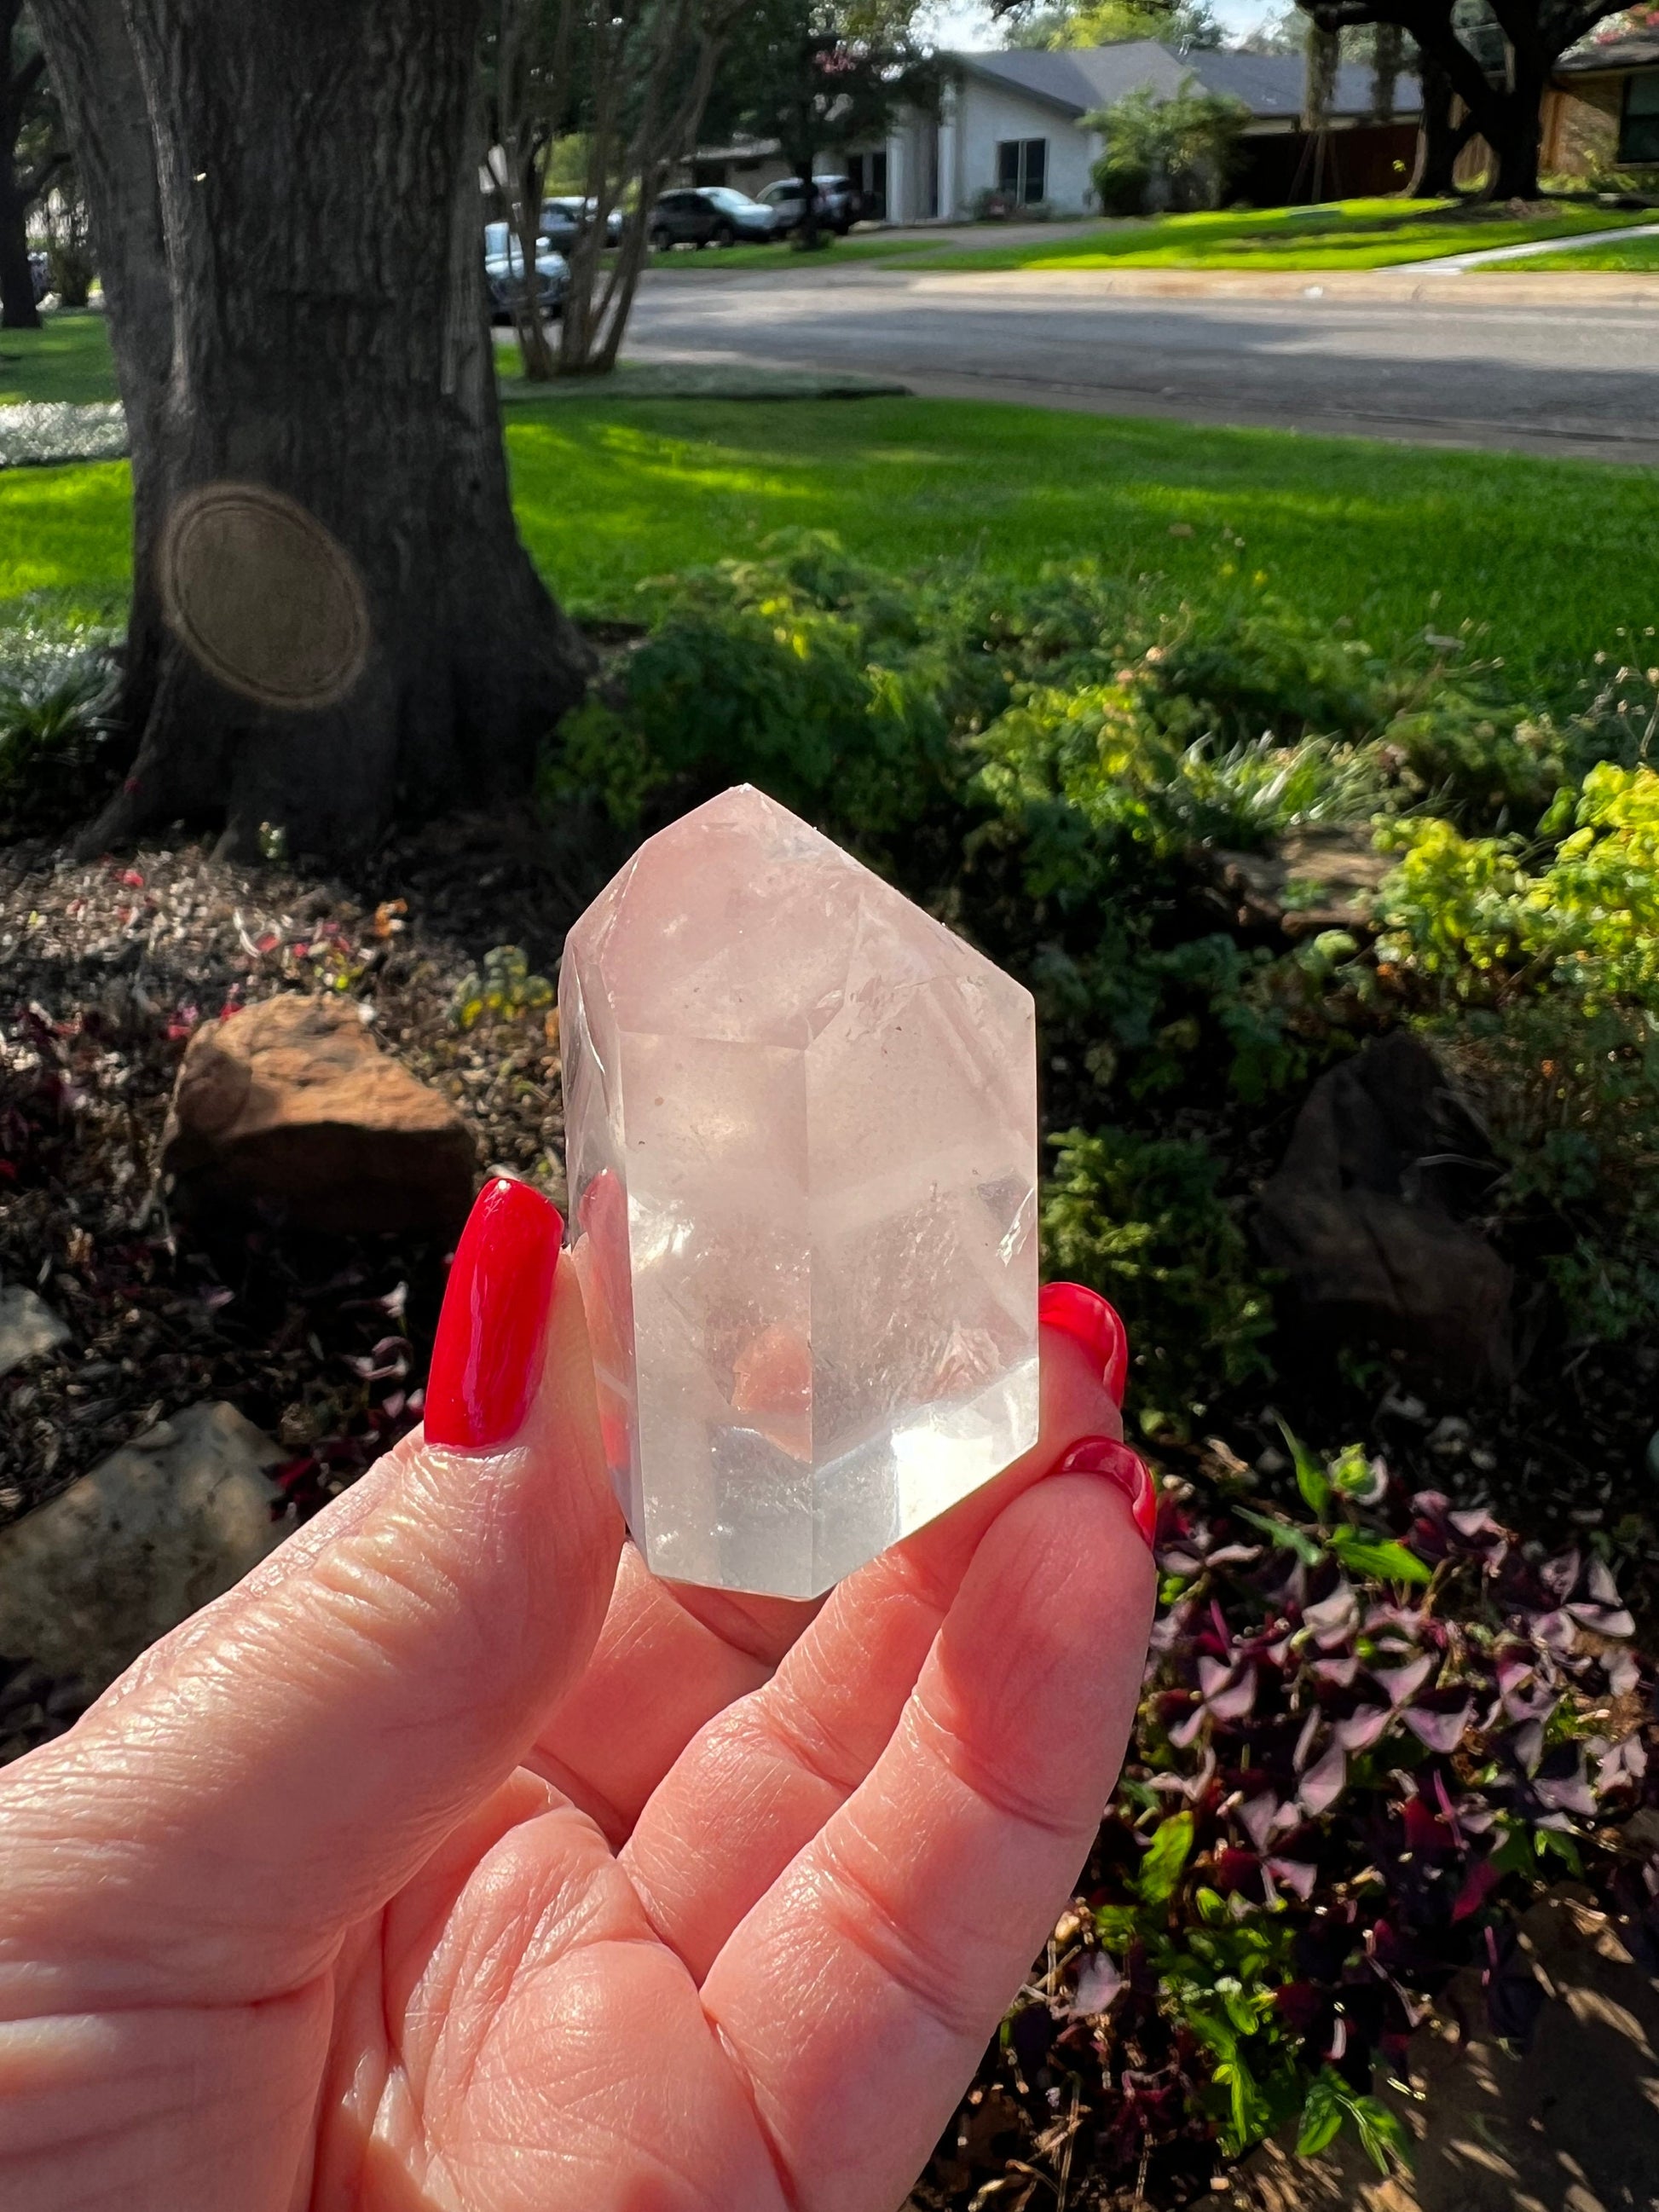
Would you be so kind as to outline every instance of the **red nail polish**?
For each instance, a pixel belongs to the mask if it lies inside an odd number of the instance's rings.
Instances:
[[[476,1201],[459,1240],[446,1290],[427,1384],[423,1422],[427,1441],[449,1448],[483,1449],[503,1443],[518,1432],[539,1376],[542,1347],[562,1234],[562,1222],[556,1208],[526,1184],[504,1177],[490,1181]]]
[[[1105,1437],[1087,1437],[1073,1446],[1056,1471],[1060,1474],[1088,1474],[1102,1476],[1119,1487],[1128,1501],[1135,1527],[1149,1547],[1154,1543],[1158,1507],[1156,1486],[1146,1464],[1132,1449],[1119,1441]]]
[[[1098,1361],[1106,1387],[1115,1404],[1121,1407],[1127,1387],[1129,1347],[1124,1324],[1114,1307],[1098,1293],[1077,1284],[1060,1282],[1043,1285],[1039,1297],[1039,1322],[1069,1334]]]

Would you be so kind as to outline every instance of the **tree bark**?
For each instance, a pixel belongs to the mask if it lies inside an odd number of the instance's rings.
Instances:
[[[1422,104],[1416,163],[1408,189],[1412,198],[1455,198],[1455,165],[1471,132],[1468,122],[1453,123],[1454,93],[1450,82],[1437,59],[1427,52],[1419,54],[1419,68]]]
[[[17,144],[26,122],[28,102],[40,73],[39,55],[17,67],[17,34],[23,0],[0,0],[0,328],[40,328],[28,255],[27,216],[31,193],[21,184],[17,173]]]
[[[143,733],[132,775],[93,835],[106,843],[177,817],[222,819],[227,848],[336,857],[374,842],[397,809],[481,802],[524,787],[539,739],[584,688],[588,649],[551,602],[515,536],[502,451],[482,269],[475,62],[482,0],[344,0],[272,9],[249,0],[126,0],[125,56],[119,0],[40,0],[40,15],[85,170],[134,453],[136,568],[126,712]]]
[[[39,329],[41,325],[34,294],[27,233],[27,204],[16,189],[12,160],[9,153],[0,166],[0,329]]]

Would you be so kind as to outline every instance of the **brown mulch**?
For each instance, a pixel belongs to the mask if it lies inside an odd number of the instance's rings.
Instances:
[[[301,1514],[345,1485],[414,1419],[447,1255],[431,1238],[296,1239],[273,1224],[217,1239],[173,1218],[154,1168],[165,1110],[185,1044],[198,1025],[280,991],[343,993],[367,1006],[383,1045],[458,1102],[478,1135],[480,1170],[503,1166],[562,1196],[556,1024],[539,1005],[462,1028],[455,1009],[461,983],[495,945],[515,942],[549,981],[577,896],[500,824],[471,821],[386,849],[363,883],[306,880],[281,869],[219,861],[190,842],[84,863],[30,846],[0,852],[0,1282],[30,1285],[69,1323],[70,1343],[0,1379],[0,1525],[42,1501],[147,1424],[204,1397],[226,1397],[278,1439],[289,1456],[283,1477]]]

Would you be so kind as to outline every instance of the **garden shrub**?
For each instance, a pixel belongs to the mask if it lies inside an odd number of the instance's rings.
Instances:
[[[1103,211],[1121,216],[1219,207],[1236,160],[1237,141],[1250,116],[1245,105],[1234,98],[1206,92],[1190,74],[1173,95],[1161,95],[1148,88],[1138,89],[1083,118],[1085,126],[1102,132],[1105,149],[1091,173]]]
[[[1092,1133],[1075,1128],[1054,1140],[1058,1153],[1042,1214],[1044,1258],[1049,1273],[1108,1291],[1125,1321],[1137,1358],[1136,1414],[1146,1433],[1187,1427],[1216,1389],[1268,1371],[1263,1344],[1272,1328],[1271,1310],[1239,1221],[1218,1194],[1219,1164],[1196,1144],[1109,1128]]]
[[[1400,824],[1402,860],[1382,888],[1379,961],[1409,979],[1425,1011],[1421,1017],[1476,1096],[1510,1171],[1504,1200],[1512,1212],[1541,1205],[1560,1225],[1562,1247],[1547,1262],[1577,1332],[1613,1342],[1650,1328],[1659,1302],[1659,1195],[1652,1170],[1659,1152],[1659,772],[1602,762],[1561,795],[1544,829],[1560,839],[1469,838],[1440,817]]]
[[[113,772],[111,713],[118,677],[115,631],[77,618],[56,616],[47,609],[26,606],[21,618],[0,627],[0,836],[48,835],[84,817],[104,798]]]
[[[1468,633],[1431,631],[1385,652],[1352,625],[1315,626],[1241,572],[1229,534],[1218,548],[1229,585],[1202,612],[1173,601],[1157,582],[1081,564],[1023,586],[966,574],[910,583],[851,561],[823,534],[775,538],[755,558],[655,580],[641,592],[653,622],[546,755],[543,797],[605,871],[640,835],[733,781],[751,780],[825,829],[1029,983],[1039,1002],[1048,1125],[1068,1134],[1049,1204],[1051,1249],[1127,1304],[1149,1297],[1158,1264],[1132,1280],[1130,1254],[1165,1250],[1183,1205],[1166,1194],[1173,1153],[1191,1154],[1194,1220],[1232,1224],[1213,1312],[1172,1308],[1137,1334],[1137,1391],[1172,1431],[1267,1367],[1270,1296],[1250,1261],[1239,1212],[1270,1162],[1258,1150],[1267,1127],[1283,1132],[1309,1082],[1364,1038],[1404,1019],[1422,1024],[1484,1114],[1509,1169],[1495,1206],[1514,1257],[1553,1280],[1572,1330],[1618,1339],[1659,1321],[1659,1205],[1645,1188],[1659,1126],[1646,931],[1659,890],[1645,761],[1659,732],[1659,675],[1634,665],[1634,646],[1590,673],[1582,708],[1554,720],[1510,697]],[[1342,826],[1400,848],[1381,900],[1382,943],[1338,927],[1278,945],[1242,933],[1215,894],[1210,855]],[[1146,1143],[1159,1173],[1143,1187],[1125,1161]],[[1200,1377],[1200,1348],[1212,1328],[1230,1350]]]

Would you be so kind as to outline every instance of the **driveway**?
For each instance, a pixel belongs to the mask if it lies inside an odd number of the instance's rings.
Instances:
[[[1211,295],[1150,298],[1091,283],[1086,274],[935,275],[846,264],[804,272],[652,274],[641,287],[626,348],[630,359],[816,368],[898,377],[927,396],[988,398],[1066,409],[1601,459],[1659,465],[1659,309],[1562,297],[1557,306],[1507,297],[1505,275],[1462,280],[1455,301],[1413,296],[1425,283],[1401,284],[1399,297],[1354,297],[1311,275],[1290,298],[1279,285],[1242,297],[1236,283]]]

